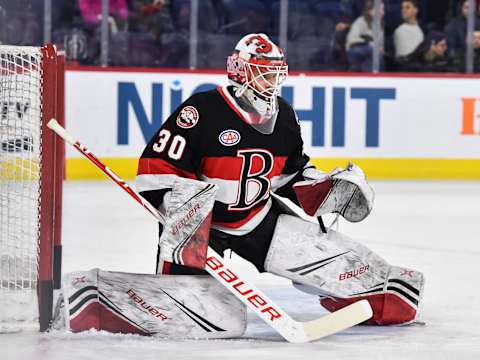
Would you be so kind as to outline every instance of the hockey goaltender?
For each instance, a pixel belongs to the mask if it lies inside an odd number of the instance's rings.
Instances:
[[[147,144],[139,161],[136,183],[136,200],[145,202],[160,222],[160,234],[157,258],[157,275],[109,272],[96,269],[68,274],[63,279],[63,295],[57,306],[54,325],[77,332],[93,328],[109,331],[175,338],[221,338],[242,336],[246,327],[246,307],[250,308],[291,341],[309,341],[365,320],[370,325],[408,324],[416,320],[424,286],[424,275],[417,271],[391,265],[367,247],[324,225],[321,216],[332,212],[351,222],[359,222],[368,216],[373,206],[374,194],[361,169],[352,164],[328,173],[315,169],[304,152],[299,123],[294,110],[279,94],[279,86],[287,79],[288,69],[282,50],[264,34],[249,34],[241,39],[227,60],[228,85],[193,95],[177,108]],[[227,248],[253,264],[261,272],[268,272],[291,280],[296,288],[319,298],[320,304],[336,317],[329,329],[320,331],[320,322],[296,323],[263,293],[248,282],[219,255]],[[362,300],[368,306],[368,316],[355,318],[345,310]]]

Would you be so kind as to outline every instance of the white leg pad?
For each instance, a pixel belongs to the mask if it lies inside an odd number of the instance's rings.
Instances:
[[[239,337],[244,333],[246,326],[246,313],[244,305],[214,279],[208,276],[180,275],[165,276],[111,272],[95,269],[88,271],[81,271],[68,274],[62,279],[63,304],[59,305],[55,320],[55,328],[63,327],[74,332],[84,331],[92,328],[111,332],[140,334],[171,338],[220,338]]]
[[[352,240],[338,232],[331,230],[326,234],[321,232],[319,225],[288,215],[280,215],[265,263],[265,269],[270,272],[320,290],[319,294],[330,295],[340,297],[345,297],[351,294],[365,291],[373,286],[384,282],[390,270],[390,266],[386,261],[366,247]]]

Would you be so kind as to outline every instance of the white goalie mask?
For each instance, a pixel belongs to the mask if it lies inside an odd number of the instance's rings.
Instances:
[[[284,60],[284,56],[282,50],[269,39],[267,35],[263,34],[250,34],[243,37],[237,44],[234,52],[227,60],[227,71],[229,82],[235,86],[235,94],[249,114],[248,118],[250,123],[254,128],[263,133],[269,133],[273,132],[278,110],[278,102],[277,98],[280,89],[280,85],[284,82],[288,75],[288,67]]]

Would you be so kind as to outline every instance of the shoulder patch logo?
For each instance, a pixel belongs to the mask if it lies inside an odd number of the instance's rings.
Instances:
[[[176,122],[179,127],[187,129],[194,127],[198,122],[199,118],[199,114],[196,108],[192,106],[185,106],[180,112],[177,118]]]
[[[241,134],[237,131],[232,129],[228,129],[220,133],[219,137],[219,141],[222,145],[227,146],[233,146],[239,143],[241,139]]]

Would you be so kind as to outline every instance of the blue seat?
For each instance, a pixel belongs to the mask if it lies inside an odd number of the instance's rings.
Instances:
[[[271,33],[271,15],[264,3],[258,0],[244,0],[240,1],[236,0],[221,0],[222,6],[225,12],[225,22],[220,29],[220,32],[228,34],[244,35],[250,33]]]
[[[217,32],[219,25],[219,20],[213,4],[210,0],[201,0],[199,3],[199,18],[198,23],[199,31],[208,32]],[[177,31],[186,32],[190,31],[190,20],[191,0],[173,0],[171,3],[172,16]]]
[[[316,17],[312,7],[308,1],[304,0],[299,0],[295,1],[290,1],[288,9],[288,40],[294,40],[302,37],[315,36],[319,36],[318,27],[318,20]],[[272,6],[272,22],[275,29],[279,29],[280,9],[280,3],[277,3]]]
[[[213,69],[225,69],[226,67],[227,57],[232,53],[235,46],[239,39],[237,35],[227,34],[207,34],[201,38],[199,43],[198,64],[198,68]]]
[[[286,53],[287,61],[290,69],[307,71],[312,70],[331,70],[333,66],[333,36],[317,37],[319,36],[304,36],[288,42],[288,47]]]

